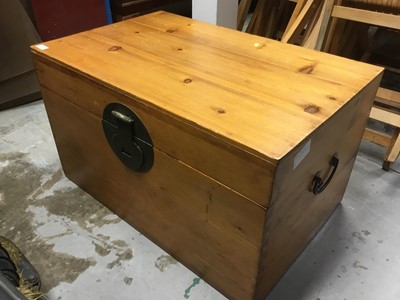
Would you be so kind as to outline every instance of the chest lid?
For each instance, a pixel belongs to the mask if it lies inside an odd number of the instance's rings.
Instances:
[[[335,56],[212,25],[164,12],[157,12],[31,47],[36,54],[79,73],[127,96],[133,96],[146,105],[151,106],[170,114],[184,123],[199,127],[214,136],[257,156],[274,163],[282,158],[349,101],[372,80],[382,72],[381,68]]]

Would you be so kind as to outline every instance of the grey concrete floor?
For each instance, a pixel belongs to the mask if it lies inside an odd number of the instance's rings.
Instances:
[[[178,299],[225,299],[222,295],[150,241],[72,183],[63,174],[43,104],[41,101],[0,113],[0,234],[14,241],[40,272],[43,283],[43,289],[49,300],[106,299],[133,300]],[[363,142],[345,195],[341,205],[267,298],[267,300],[381,300],[400,300],[400,165],[396,163],[388,173],[380,169],[384,150],[380,147],[367,142]]]

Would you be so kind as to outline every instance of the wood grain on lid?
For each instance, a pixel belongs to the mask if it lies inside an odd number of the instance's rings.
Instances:
[[[194,126],[199,126],[211,134],[271,162],[276,162],[287,154],[384,70],[381,68],[319,52],[212,25],[164,12],[158,12],[45,43],[48,48],[41,50],[33,46],[32,51],[69,67],[126,95],[134,96],[147,105],[154,106]]]

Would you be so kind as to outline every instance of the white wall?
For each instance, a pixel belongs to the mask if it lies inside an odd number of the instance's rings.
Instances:
[[[209,23],[230,28],[236,29],[237,19],[238,4],[238,0],[192,0],[192,13],[193,19],[204,21]]]

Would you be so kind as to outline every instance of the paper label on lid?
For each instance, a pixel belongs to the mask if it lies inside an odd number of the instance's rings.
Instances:
[[[295,156],[293,162],[293,170],[301,163],[310,151],[311,145],[311,138],[301,149]]]
[[[49,48],[47,46],[43,44],[38,44],[40,45],[36,45],[35,47],[41,50],[45,50]]]

